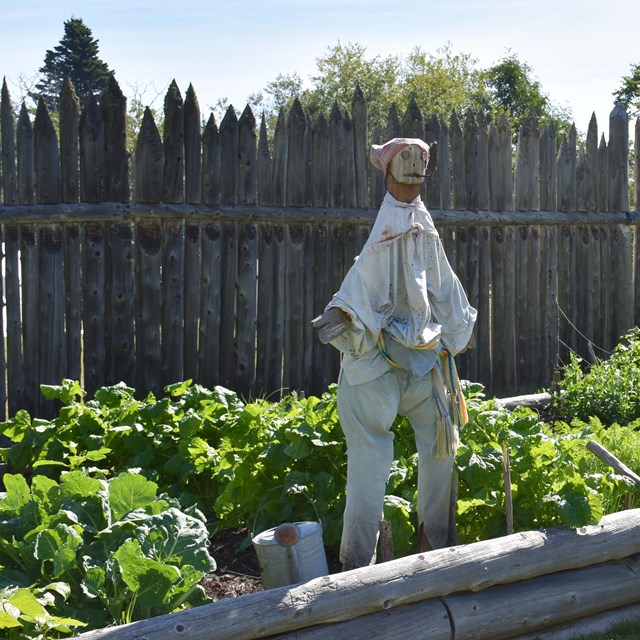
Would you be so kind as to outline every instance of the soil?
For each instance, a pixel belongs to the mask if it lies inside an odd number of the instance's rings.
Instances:
[[[216,571],[206,576],[201,583],[208,596],[214,600],[219,600],[223,598],[236,597],[263,590],[263,586],[260,574],[258,559],[252,545],[247,543],[249,535],[246,529],[230,530],[222,531],[212,537],[210,552],[217,565]]]
[[[219,532],[211,538],[210,552],[217,565],[216,571],[206,576],[201,583],[208,596],[214,600],[245,595],[264,590],[257,555],[250,541],[249,532],[245,529],[229,529]],[[339,561],[327,552],[327,561],[330,573],[337,573],[340,569]]]

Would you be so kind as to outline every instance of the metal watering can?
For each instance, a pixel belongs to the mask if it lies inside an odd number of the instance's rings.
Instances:
[[[255,535],[253,533],[261,507],[257,511],[252,532],[252,542],[258,558],[264,588],[269,589],[304,582],[329,573],[322,535],[322,527],[318,513],[314,503],[306,493],[303,493],[312,505],[319,521],[286,522]]]

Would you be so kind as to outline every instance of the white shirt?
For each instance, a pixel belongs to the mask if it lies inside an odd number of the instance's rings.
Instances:
[[[342,364],[343,372],[349,385],[369,382],[393,367],[380,353],[377,343],[381,330],[389,337],[386,342],[412,372],[421,375],[426,374],[436,362],[438,351],[406,349],[401,347],[421,347],[439,337],[445,347],[453,356],[465,348],[471,335],[478,312],[470,305],[460,282],[449,264],[433,221],[419,196],[410,203],[399,202],[387,191],[367,242],[346,276],[340,288],[326,308],[339,307],[349,314],[353,324],[347,331],[333,340],[332,344],[344,354]]]

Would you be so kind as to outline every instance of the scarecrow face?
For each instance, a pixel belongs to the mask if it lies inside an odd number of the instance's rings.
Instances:
[[[425,179],[429,153],[416,144],[412,144],[403,148],[394,156],[389,165],[388,172],[398,183],[411,184],[419,184]]]

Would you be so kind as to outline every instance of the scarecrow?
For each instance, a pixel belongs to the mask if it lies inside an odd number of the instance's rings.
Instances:
[[[415,138],[395,138],[382,145],[371,145],[370,160],[385,175],[387,190],[370,235],[361,252],[322,315],[312,321],[319,340],[340,349],[342,357],[337,394],[338,413],[347,444],[348,467],[346,497],[340,553],[343,571],[374,563],[387,481],[394,456],[392,425],[397,415],[406,416],[414,430],[418,454],[418,535],[420,552],[448,545],[454,455],[458,441],[458,430],[466,420],[466,412],[453,357],[474,345],[472,334],[477,312],[471,307],[461,284],[446,257],[434,223],[420,197],[421,185],[429,171],[436,167],[437,147]]]

